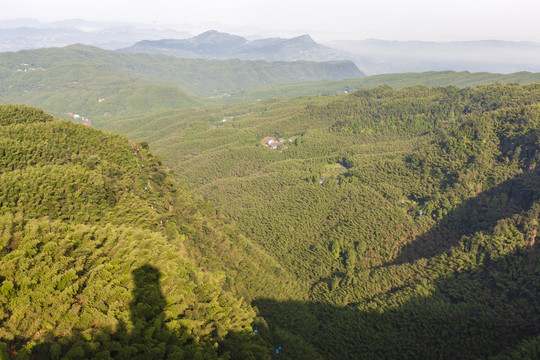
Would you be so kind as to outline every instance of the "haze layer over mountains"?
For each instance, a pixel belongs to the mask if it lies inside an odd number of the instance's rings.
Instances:
[[[367,75],[402,72],[442,71],[446,70],[480,72],[510,73],[520,71],[540,72],[540,44],[532,42],[490,41],[429,42],[423,41],[390,41],[374,39],[352,41],[340,39],[320,43],[307,34],[285,38],[270,37],[253,34],[244,37],[233,34],[192,27],[187,31],[179,29],[163,28],[122,23],[93,22],[79,19],[50,23],[44,23],[30,19],[0,21],[0,51],[10,51],[46,47],[58,47],[79,43],[111,50],[120,49],[124,51],[158,53],[178,56],[216,59],[237,58],[247,60],[283,61],[298,60],[319,61],[338,60],[351,60]],[[193,36],[193,30],[200,35]]]

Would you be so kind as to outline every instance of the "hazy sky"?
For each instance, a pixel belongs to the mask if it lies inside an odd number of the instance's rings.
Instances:
[[[217,22],[236,27],[254,27],[264,29],[295,31],[299,33],[310,33],[316,36],[357,39],[375,38],[391,40],[433,40],[438,41],[491,39],[540,41],[540,0],[335,0],[103,0],[26,0],[22,1],[9,1],[3,4],[0,19],[34,18],[43,21],[51,21],[78,18],[89,20],[134,22],[159,25],[172,24]]]

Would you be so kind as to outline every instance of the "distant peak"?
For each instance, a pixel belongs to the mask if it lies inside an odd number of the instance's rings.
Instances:
[[[209,30],[207,31],[202,33],[194,37],[193,39],[204,40],[202,39],[215,38],[243,38],[239,36],[217,31],[218,30]]]
[[[73,44],[64,46],[65,49],[86,50],[93,49],[97,49],[97,47],[92,46],[81,43],[77,43]]]
[[[311,37],[309,34],[305,34],[291,39],[291,40],[295,40],[304,42],[315,43],[315,42]]]
[[[220,35],[230,35],[230,34],[217,31],[218,30],[208,30],[196,36],[197,37],[213,36]]]

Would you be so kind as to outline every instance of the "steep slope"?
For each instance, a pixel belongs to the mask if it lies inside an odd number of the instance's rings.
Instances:
[[[253,333],[252,326],[264,326],[264,319],[257,320],[255,311],[241,299],[264,293],[274,298],[285,298],[296,293],[286,272],[227,224],[206,204],[176,185],[170,174],[147,149],[147,145],[131,143],[124,137],[97,131],[81,125],[55,119],[39,110],[22,106],[0,106],[0,304],[0,355],[18,358],[150,358],[269,358],[271,344]]]
[[[106,128],[125,131],[135,138],[148,140],[174,170],[179,181],[209,199],[243,231],[277,259],[283,267],[303,281],[310,300],[275,301],[261,296],[254,302],[270,325],[305,338],[327,359],[386,358],[482,358],[534,348],[540,329],[540,315],[537,292],[540,267],[537,236],[540,206],[539,162],[540,158],[540,85],[534,84],[526,86],[497,84],[470,89],[413,87],[395,91],[385,86],[341,96],[324,96],[195,109],[122,119]]]
[[[321,45],[315,42],[309,35],[305,35],[289,39],[275,38],[269,38],[249,41],[243,37],[211,30],[192,38],[186,39],[145,40],[138,42],[132,46],[118,50],[124,52],[172,55],[184,58],[229,59],[276,61],[322,61],[351,60],[350,54]],[[362,73],[358,71],[355,77],[362,77]]]

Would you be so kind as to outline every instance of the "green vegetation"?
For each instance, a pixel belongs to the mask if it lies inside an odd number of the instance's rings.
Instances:
[[[397,90],[384,86],[347,95],[310,97],[172,111],[97,123],[109,130],[121,131],[134,138],[147,141],[174,171],[177,180],[209,200],[243,232],[293,275],[308,298],[277,301],[259,295],[253,302],[274,332],[286,331],[303,339],[327,359],[384,358],[484,358],[497,355],[533,354],[538,347],[540,316],[538,294],[540,267],[537,236],[540,214],[540,188],[538,166],[540,159],[540,85],[495,84],[470,89],[413,87]],[[270,137],[283,140],[276,150],[264,145]],[[283,357],[296,357],[284,350]]]
[[[37,109],[10,105],[0,108],[0,356],[22,359],[59,358],[329,359],[386,358],[537,358],[540,344],[540,265],[537,236],[540,226],[540,85],[496,84],[467,88],[475,84],[536,81],[538,74],[520,73],[506,75],[444,72],[387,75],[343,81],[261,86],[296,81],[329,64],[186,60],[160,56],[115,53],[82,46],[0,54],[1,102],[15,101],[42,106],[56,114],[75,112],[91,117],[94,126],[126,135],[140,142],[54,118]],[[291,99],[268,99],[301,95]]]
[[[540,81],[540,75],[523,72],[512,74],[469,73],[452,71],[379,75],[349,79],[360,75],[351,62],[277,62],[225,60],[180,59],[172,56],[120,53],[82,45],[73,45],[64,48],[40,49],[0,54],[0,104],[21,103],[42,108],[56,116],[66,118],[68,113],[77,114],[93,121],[108,121],[107,118],[173,109],[197,107],[212,104],[230,104],[242,102],[252,102],[272,98],[287,98],[326,94],[339,94],[386,84],[395,89],[413,85],[437,86],[448,85],[463,87],[499,82],[503,83],[512,82],[525,84]]]
[[[345,78],[354,76],[356,68],[351,62],[277,62],[226,60],[181,59],[170,56],[120,53],[82,45],[75,45],[61,48],[31,50],[0,54],[0,103],[24,103],[28,105],[39,106],[59,116],[71,112],[89,117],[141,113],[165,109],[195,106],[216,101],[228,96],[230,92],[270,84]],[[200,99],[201,96],[211,99]]]
[[[230,104],[240,102],[253,102],[261,99],[276,98],[289,98],[312,95],[332,95],[353,92],[363,88],[374,88],[384,84],[394,89],[398,89],[418,85],[424,85],[430,87],[453,85],[461,88],[498,83],[511,83],[528,84],[540,81],[540,73],[520,72],[509,74],[478,73],[446,71],[431,72],[386,74],[370,76],[357,79],[337,80],[328,80],[287,84],[269,85],[258,88],[239,91],[224,99],[225,102]]]
[[[285,271],[227,224],[210,206],[177,185],[158,157],[149,152],[147,143],[134,144],[122,136],[104,133],[81,125],[53,118],[36,109],[9,105],[0,108],[0,354],[20,359],[55,358],[162,358],[225,359],[270,358],[272,343],[253,333],[252,326],[265,327],[264,322],[242,298],[250,299],[263,293],[277,300],[297,295]],[[262,287],[260,282],[277,285]]]

